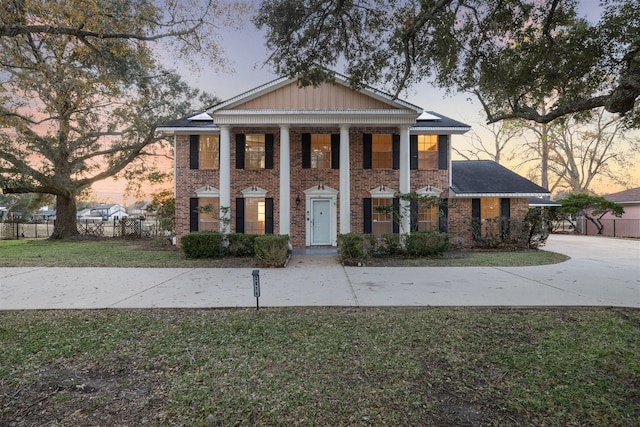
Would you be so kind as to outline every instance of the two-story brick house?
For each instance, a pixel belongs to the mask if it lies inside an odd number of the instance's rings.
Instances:
[[[528,205],[528,197],[549,195],[545,190],[528,181],[524,189],[517,185],[500,192],[482,191],[476,199],[469,191],[459,194],[462,203],[430,208],[404,216],[399,224],[377,207],[397,204],[410,208],[398,199],[396,194],[414,192],[446,198],[457,196],[452,192],[451,137],[470,131],[469,126],[370,88],[353,90],[344,78],[336,76],[335,82],[313,87],[300,88],[295,80],[282,78],[220,103],[207,110],[163,125],[158,130],[175,136],[175,159],[176,233],[178,237],[195,230],[220,230],[226,232],[289,234],[293,247],[336,246],[338,234],[353,232],[382,234],[404,232],[417,224],[419,229],[435,229],[446,230],[463,240],[471,237],[462,219],[480,215],[481,205],[500,203],[495,213],[502,209],[501,216],[522,215]]]

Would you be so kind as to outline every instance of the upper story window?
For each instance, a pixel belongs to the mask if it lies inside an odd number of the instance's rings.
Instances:
[[[245,169],[263,169],[265,166],[265,138],[264,134],[246,134],[245,157]]]
[[[418,169],[422,170],[431,169],[438,169],[438,135],[417,135]]]
[[[311,168],[316,169],[339,169],[340,134],[315,134],[305,133],[301,135],[302,143],[302,168],[305,169]]]
[[[190,157],[189,161],[190,165],[190,169],[219,169],[219,149],[220,145],[219,140],[219,135],[190,135]]]
[[[274,134],[236,134],[236,169],[272,169],[274,156]]]
[[[331,168],[331,135],[325,134],[313,134],[311,137],[311,168],[316,169],[327,169]]]
[[[219,135],[201,135],[199,142],[199,169],[219,169]]]
[[[389,134],[374,134],[372,137],[372,169],[391,169],[393,166],[393,136]]]

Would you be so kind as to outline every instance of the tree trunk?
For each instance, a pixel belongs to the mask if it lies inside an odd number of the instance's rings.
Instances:
[[[70,197],[66,196],[58,195],[56,199],[56,219],[53,232],[49,239],[70,239],[79,235],[77,228],[77,212],[75,195]]]
[[[542,124],[541,147],[541,186],[548,190],[549,186],[548,179],[549,151],[549,130],[547,124]]]

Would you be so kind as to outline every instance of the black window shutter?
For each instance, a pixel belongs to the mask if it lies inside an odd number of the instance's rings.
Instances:
[[[199,215],[198,211],[199,205],[199,198],[190,198],[189,209],[189,232],[199,231]]]
[[[399,234],[400,230],[400,225],[398,221],[400,217],[400,199],[398,198],[393,198],[392,202],[393,214],[392,213],[393,228],[392,232],[395,234]]]
[[[274,234],[274,209],[273,198],[265,198],[265,234]]]
[[[265,169],[273,169],[274,165],[274,134],[265,134]]]
[[[395,169],[399,169],[400,163],[400,135],[396,134],[395,133],[392,137],[392,168]]]
[[[305,132],[302,136],[302,168],[305,169],[311,168],[311,134]]]
[[[440,232],[448,232],[448,199],[440,199],[439,204],[438,227]]]
[[[418,231],[419,214],[418,209],[419,211],[419,205],[417,200],[411,200],[410,203],[410,229],[413,233],[413,231]]]
[[[236,169],[245,169],[245,146],[246,138],[244,134],[236,134]]]
[[[235,233],[244,233],[245,225],[245,202],[244,198],[236,198],[236,228]]]
[[[331,169],[339,169],[340,163],[340,134],[331,134]]]
[[[503,237],[510,234],[510,198],[502,198],[500,201],[500,206],[501,226],[501,230]]]
[[[413,170],[417,170],[418,168],[418,136],[416,135],[411,135],[410,138],[410,169]]]
[[[364,228],[363,232],[366,234],[372,233],[372,198],[364,198],[363,201],[364,224]]]
[[[481,203],[480,199],[475,199],[475,197],[472,201],[472,232],[475,240],[481,237],[481,210],[480,203]]]
[[[190,169],[199,169],[199,143],[200,135],[190,135]]]
[[[438,167],[440,170],[444,170],[448,169],[448,147],[449,135],[438,135]]]
[[[480,203],[480,199],[479,198],[476,198],[472,199],[472,218],[475,219],[481,219],[480,215],[481,215]]]
[[[363,169],[372,169],[372,134],[363,134]]]

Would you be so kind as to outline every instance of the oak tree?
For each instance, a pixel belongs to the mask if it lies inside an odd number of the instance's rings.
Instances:
[[[599,17],[581,17],[579,2],[573,0],[264,0],[254,22],[260,28],[266,29],[267,45],[271,52],[269,59],[278,73],[301,78],[302,84],[315,84],[331,78],[331,73],[322,67],[335,67],[343,64],[355,87],[364,84],[383,85],[398,96],[405,89],[423,80],[429,80],[448,90],[474,93],[481,102],[489,123],[507,119],[522,119],[545,123],[568,114],[604,107],[610,112],[628,116],[630,123],[637,125],[640,90],[640,9],[635,1],[613,0],[602,3]],[[543,100],[551,106],[543,114],[536,108]]]
[[[57,218],[51,238],[69,238],[76,234],[76,196],[97,181],[133,170],[148,172],[152,162],[143,157],[157,154],[164,137],[154,131],[158,124],[191,111],[198,92],[186,85],[176,73],[163,68],[153,47],[164,49],[167,45],[153,46],[152,41],[162,40],[175,43],[180,60],[186,61],[194,55],[218,63],[222,60],[220,47],[212,38],[217,28],[206,18],[213,15],[219,18],[213,2],[167,0],[163,3],[150,0],[71,0],[56,2],[45,0],[12,0],[0,9],[0,188],[9,193],[43,193],[56,195]]]

